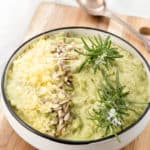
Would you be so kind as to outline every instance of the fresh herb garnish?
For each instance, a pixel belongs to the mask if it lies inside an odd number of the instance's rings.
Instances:
[[[85,65],[91,64],[94,70],[94,72],[96,72],[98,68],[100,71],[100,65],[104,65],[107,69],[111,64],[113,60],[114,61],[116,58],[120,58],[124,56],[120,55],[118,51],[117,52],[117,47],[112,47],[112,43],[109,36],[104,40],[99,36],[100,37],[93,36],[95,37],[88,37],[88,38],[87,42],[82,36],[81,39],[84,45],[86,52],[82,52],[78,50],[75,49],[76,52],[82,55],[86,56],[85,60],[81,65],[79,69],[79,73],[82,70]]]
[[[109,135],[115,135],[119,142],[120,140],[117,135],[117,133],[118,131],[123,129],[124,123],[124,117],[129,115],[129,111],[132,111],[137,114],[137,112],[135,108],[131,106],[133,106],[134,101],[127,100],[127,95],[130,93],[127,91],[125,91],[125,86],[121,85],[120,81],[119,80],[119,74],[118,70],[116,73],[116,77],[115,82],[112,82],[105,74],[103,70],[102,73],[103,77],[105,81],[105,82],[99,90],[98,88],[98,98],[97,102],[96,107],[93,108],[89,110],[89,119],[96,121],[98,128],[100,127],[100,128],[104,129],[105,133],[104,136]]]

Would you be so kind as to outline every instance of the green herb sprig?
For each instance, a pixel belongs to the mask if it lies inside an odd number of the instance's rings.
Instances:
[[[118,49],[117,47],[113,47],[112,44],[111,40],[109,35],[104,41],[99,35],[99,37],[93,36],[95,37],[88,37],[88,39],[86,40],[82,37],[81,36],[82,43],[83,41],[84,47],[86,52],[82,52],[76,49],[74,50],[81,55],[84,55],[86,57],[84,62],[81,65],[79,69],[79,72],[83,69],[85,65],[91,64],[94,70],[94,72],[96,72],[98,68],[100,71],[100,65],[104,65],[107,69],[111,64],[113,60],[114,61],[116,58],[120,58],[124,56],[120,55],[118,51],[116,50]]]
[[[103,70],[102,73],[103,77],[105,81],[105,82],[99,90],[98,88],[98,98],[97,103],[98,101],[97,107],[92,109],[93,110],[89,110],[89,119],[96,121],[98,128],[100,127],[100,128],[104,129],[105,133],[104,136],[111,135],[109,134],[115,135],[119,142],[120,140],[117,134],[118,131],[123,129],[124,123],[124,116],[129,116],[129,111],[131,111],[135,113],[135,114],[139,114],[138,113],[134,107],[132,107],[134,103],[134,101],[131,101],[127,99],[127,95],[129,94],[129,91],[125,91],[125,86],[121,85],[120,81],[119,80],[119,74],[118,70],[116,73],[116,77],[115,82],[112,82],[105,74]]]

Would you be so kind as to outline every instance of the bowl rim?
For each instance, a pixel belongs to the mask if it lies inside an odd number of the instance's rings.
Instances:
[[[65,30],[70,29],[75,29],[92,30],[104,33],[104,34],[108,34],[115,37],[119,39],[134,49],[134,50],[143,60],[150,73],[150,66],[149,64],[142,54],[130,43],[121,37],[113,33],[100,29],[92,27],[78,26],[66,26],[68,27],[55,28],[41,33],[34,36],[30,38],[26,41],[21,44],[11,55],[8,60],[3,70],[1,81],[1,88],[3,100],[8,109],[9,113],[13,116],[16,121],[26,129],[40,137],[60,143],[65,144],[78,145],[91,144],[89,143],[103,142],[107,140],[109,140],[115,137],[114,135],[106,136],[108,137],[103,137],[98,139],[90,140],[71,140],[54,137],[53,136],[42,133],[29,125],[18,116],[14,111],[9,101],[7,100],[4,88],[5,77],[8,66],[12,59],[19,50],[21,50],[21,48],[33,40],[45,34],[51,33],[57,31]],[[145,109],[145,110],[136,121],[131,124],[131,125],[117,133],[117,135],[120,135],[124,133],[133,127],[142,120],[147,113],[150,107],[150,104],[148,103],[146,108]]]

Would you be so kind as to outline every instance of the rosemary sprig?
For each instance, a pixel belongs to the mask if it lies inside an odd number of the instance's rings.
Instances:
[[[115,83],[114,81],[113,83],[110,79],[109,80],[102,69],[102,74],[105,81],[105,82],[99,90],[98,88],[98,104],[95,106],[97,107],[90,110],[89,111],[89,119],[96,121],[98,128],[100,127],[100,128],[104,129],[105,133],[104,136],[108,135],[109,134],[115,135],[119,142],[119,136],[118,138],[117,132],[122,129],[123,129],[124,123],[124,117],[129,115],[129,111],[131,111],[137,114],[136,110],[133,106],[134,101],[127,100],[127,95],[129,94],[128,90],[127,92],[123,89],[125,89],[125,86],[121,85],[120,81],[119,80],[119,73],[117,70],[116,75]]]
[[[107,68],[111,65],[112,61],[113,61],[117,58],[120,58],[124,56],[120,55],[118,51],[117,52],[117,47],[113,47],[112,44],[111,40],[109,35],[104,41],[99,35],[99,37],[93,36],[95,37],[88,37],[88,39],[86,40],[82,37],[81,36],[82,43],[83,41],[84,47],[86,52],[82,52],[76,49],[74,50],[81,55],[84,55],[86,57],[84,62],[81,65],[79,69],[79,72],[83,69],[85,65],[91,64],[94,70],[94,72],[96,72],[98,68],[100,71],[100,66],[103,65]]]

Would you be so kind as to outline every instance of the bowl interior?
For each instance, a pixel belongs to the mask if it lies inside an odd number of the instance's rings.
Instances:
[[[70,144],[85,144],[93,142],[101,141],[115,137],[113,136],[114,135],[110,136],[96,140],[82,141],[75,141],[60,139],[44,134],[37,131],[28,125],[15,114],[9,103],[6,98],[4,88],[5,82],[5,78],[7,74],[7,72],[10,68],[13,60],[22,53],[23,53],[25,48],[29,46],[28,45],[36,40],[37,40],[43,36],[48,35],[53,33],[62,32],[72,32],[77,34],[92,35],[96,36],[100,34],[102,38],[104,38],[108,36],[108,35],[112,37],[111,38],[112,42],[121,47],[127,50],[135,56],[139,58],[143,64],[144,67],[147,74],[148,80],[150,86],[150,70],[149,65],[148,63],[140,52],[134,47],[129,43],[123,39],[113,34],[106,31],[101,30],[92,28],[84,27],[68,27],[64,28],[61,28],[52,30],[38,35],[32,38],[20,46],[14,53],[9,60],[6,66],[3,74],[2,83],[2,92],[6,105],[7,105],[10,112],[24,127],[28,129],[32,132],[45,138],[47,138],[58,142]],[[117,134],[121,134],[131,128],[142,119],[143,116],[145,115],[149,108],[149,106],[148,105],[143,114],[137,121],[132,124],[127,128],[123,130],[119,133]]]

